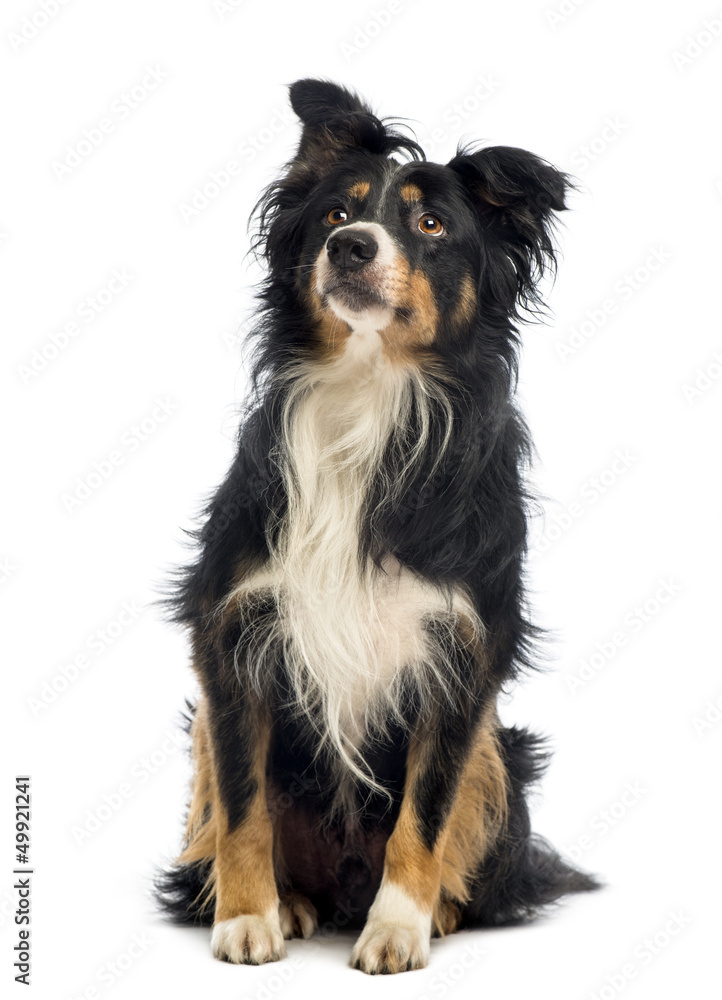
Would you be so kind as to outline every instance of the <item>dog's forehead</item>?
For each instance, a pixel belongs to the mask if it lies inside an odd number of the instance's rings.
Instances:
[[[376,215],[385,213],[389,210],[422,205],[453,185],[453,178],[449,169],[436,163],[401,163],[392,159],[385,159],[360,164],[352,170],[341,171],[334,186],[348,207],[356,211]]]
[[[399,203],[411,206],[423,204],[443,193],[450,194],[456,188],[456,178],[449,168],[436,163],[424,162],[401,163],[389,158],[378,162],[359,165],[353,172],[344,176],[341,192],[349,202],[367,210],[378,211]]]
[[[360,162],[352,171],[343,171],[340,192],[349,202],[366,207],[376,207],[388,197],[389,193],[398,187],[399,174],[404,166],[391,158],[375,158]]]

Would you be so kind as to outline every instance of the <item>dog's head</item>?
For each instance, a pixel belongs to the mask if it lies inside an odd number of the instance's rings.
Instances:
[[[271,308],[292,309],[304,320],[293,324],[301,340],[306,335],[310,348],[324,354],[341,350],[347,337],[375,330],[388,357],[403,364],[423,355],[453,356],[470,352],[481,338],[513,342],[515,317],[539,305],[537,284],[546,267],[553,266],[552,213],[563,209],[568,177],[524,149],[494,147],[460,152],[446,165],[427,162],[417,142],[377,118],[359,98],[333,83],[303,79],[290,87],[291,102],[304,127],[298,150],[282,178],[268,190],[260,205],[260,245],[272,269],[265,297]]]

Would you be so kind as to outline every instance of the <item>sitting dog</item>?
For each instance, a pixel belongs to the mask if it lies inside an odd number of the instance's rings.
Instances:
[[[201,695],[191,725],[195,773],[184,851],[157,883],[161,903],[179,921],[212,923],[212,951],[219,959],[256,964],[284,957],[284,938],[314,934],[319,919],[362,928],[350,962],[367,973],[391,973],[425,966],[431,937],[471,925],[498,925],[528,919],[564,894],[593,889],[596,881],[566,863],[531,831],[525,795],[546,757],[540,740],[524,730],[501,725],[496,708],[498,693],[532,662],[537,629],[529,621],[523,586],[529,500],[524,482],[531,441],[514,403],[519,319],[541,307],[538,280],[554,263],[553,216],[564,208],[567,176],[529,152],[504,146],[459,151],[446,166],[426,161],[419,145],[403,131],[378,119],[356,95],[329,82],[303,79],[290,87],[291,103],[303,126],[297,154],[259,202],[257,248],[269,266],[258,315],[253,399],[239,433],[237,454],[197,533],[198,557],[181,575],[170,600],[175,620],[189,628]]]

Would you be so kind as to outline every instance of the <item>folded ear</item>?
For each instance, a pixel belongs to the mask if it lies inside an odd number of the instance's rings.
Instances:
[[[565,209],[565,194],[574,185],[568,176],[534,154],[518,148],[498,146],[485,148],[472,153],[461,151],[449,162],[449,167],[458,173],[467,187],[484,227],[499,240],[506,259],[514,265],[516,294],[523,307],[539,305],[535,285],[544,272],[555,267],[555,256],[553,239],[554,213]],[[497,264],[504,264],[500,257]]]
[[[357,95],[332,82],[312,79],[302,79],[290,85],[290,100],[293,109],[303,124],[302,138],[292,166],[320,177],[345,154],[354,149],[387,155],[395,149],[403,149],[413,157],[423,156],[421,149],[412,139],[401,135],[385,125]]]
[[[289,95],[292,108],[306,128],[311,132],[322,129],[329,118],[340,118],[350,113],[372,116],[371,110],[360,98],[343,87],[330,81],[311,79],[301,79],[290,85]]]

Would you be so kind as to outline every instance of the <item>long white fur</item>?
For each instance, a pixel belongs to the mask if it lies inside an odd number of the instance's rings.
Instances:
[[[380,568],[359,558],[359,535],[363,506],[371,483],[383,470],[382,459],[391,440],[405,441],[409,468],[424,453],[432,417],[430,391],[445,415],[447,440],[453,411],[438,381],[430,382],[417,368],[389,363],[383,352],[377,316],[358,316],[344,349],[330,360],[307,362],[286,373],[289,384],[283,419],[284,446],[280,459],[289,504],[268,564],[241,582],[225,603],[273,596],[278,612],[261,630],[251,657],[258,672],[264,669],[264,649],[281,642],[293,689],[294,707],[312,721],[322,742],[346,772],[365,785],[378,788],[360,750],[366,733],[383,733],[390,719],[399,720],[403,685],[411,683],[427,699],[433,683],[448,691],[453,665],[434,647],[424,623],[431,619],[452,633],[461,614],[480,637],[484,630],[467,595],[460,589],[448,591],[430,584],[388,556]],[[410,418],[415,409],[420,418],[418,438],[409,445]],[[404,486],[402,479],[384,484],[390,496]]]

